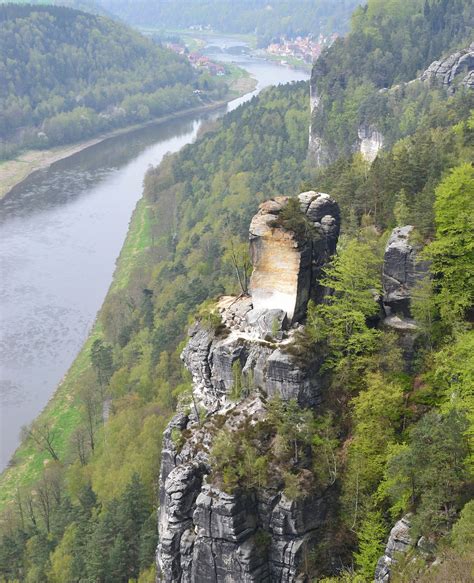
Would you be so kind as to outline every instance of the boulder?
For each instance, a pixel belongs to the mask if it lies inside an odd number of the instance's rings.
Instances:
[[[283,331],[287,328],[288,322],[286,311],[279,309],[269,309],[261,308],[259,309],[253,309],[247,313],[246,320],[249,326],[254,330],[255,330],[259,338],[263,339],[272,338],[278,340],[283,340]]]

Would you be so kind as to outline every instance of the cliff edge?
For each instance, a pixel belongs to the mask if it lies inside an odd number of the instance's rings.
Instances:
[[[159,543],[157,557],[159,582],[261,583],[306,581],[308,556],[321,537],[328,515],[331,485],[311,482],[311,454],[292,451],[290,463],[295,470],[295,479],[305,485],[291,494],[275,456],[264,468],[251,444],[258,442],[260,447],[274,448],[276,439],[269,416],[272,401],[294,404],[296,416],[300,408],[315,408],[321,400],[321,382],[316,361],[309,370],[296,364],[286,350],[304,318],[309,298],[320,299],[324,293],[318,283],[321,269],[335,251],[339,230],[339,208],[328,194],[306,192],[295,198],[279,197],[261,205],[250,226],[250,246],[253,265],[249,296],[224,297],[219,300],[210,322],[205,319],[192,325],[182,357],[193,378],[192,397],[175,416],[165,431],[160,480]],[[235,448],[241,443],[237,463],[253,468],[242,482],[228,452],[223,467],[218,465],[219,447]]]

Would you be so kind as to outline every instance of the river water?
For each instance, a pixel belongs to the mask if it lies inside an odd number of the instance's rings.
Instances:
[[[194,140],[202,123],[235,108],[269,85],[307,79],[307,73],[281,66],[227,49],[237,44],[229,39],[214,39],[208,53],[221,61],[234,62],[249,71],[258,82],[256,90],[218,110],[205,114],[192,114],[109,139],[32,175],[13,190],[0,204],[0,468],[4,468],[18,444],[21,427],[32,421],[45,405],[71,364],[89,333],[112,279],[115,263],[126,235],[130,218],[142,191],[143,176],[150,165],[158,165],[167,152],[176,152]]]

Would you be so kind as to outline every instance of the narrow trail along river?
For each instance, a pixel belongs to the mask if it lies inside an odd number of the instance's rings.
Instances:
[[[32,175],[12,191],[0,204],[0,468],[4,468],[18,444],[21,427],[31,421],[45,405],[86,339],[112,279],[115,264],[125,237],[132,212],[141,195],[143,177],[149,165],[157,165],[167,152],[176,152],[194,140],[203,121],[219,116],[236,107],[269,85],[307,79],[309,74],[242,54],[236,55],[226,49],[236,43],[224,38],[211,41],[220,48],[214,57],[224,61],[234,61],[259,81],[255,91],[212,113],[187,115],[107,140]]]

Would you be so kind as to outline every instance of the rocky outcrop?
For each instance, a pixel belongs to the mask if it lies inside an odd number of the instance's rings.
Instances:
[[[276,341],[268,334],[262,339],[260,325],[251,325],[246,318],[241,329],[236,326],[226,327],[225,338],[218,335],[198,324],[191,328],[189,341],[183,352],[183,359],[193,378],[193,388],[196,401],[209,412],[216,412],[227,405],[237,384],[242,380],[235,375],[241,375],[247,384],[245,391],[260,391],[267,397],[278,396],[285,400],[295,399],[303,406],[313,406],[319,401],[320,389],[320,379],[313,369],[303,370],[295,366],[290,357],[284,349],[291,341],[294,330],[286,333],[280,327],[277,332],[283,337],[281,341]],[[248,302],[244,299],[238,301],[231,307],[242,310],[241,304]],[[225,320],[229,318],[229,313],[220,307],[221,317]],[[249,308],[248,316],[254,311]]]
[[[410,372],[415,352],[415,344],[420,332],[417,323],[412,317],[411,304],[415,285],[428,274],[428,263],[421,260],[419,256],[420,246],[411,241],[414,228],[413,226],[396,227],[392,232],[385,250],[382,279],[383,287],[383,310],[385,314],[383,325],[397,333],[399,345],[402,351],[406,371]]]
[[[324,73],[320,68],[318,62],[313,66],[310,83],[310,124],[309,131],[308,158],[315,167],[321,167],[327,165],[330,161],[330,156],[328,151],[324,144],[321,133],[318,128],[317,119],[317,114],[321,107],[321,99],[318,88],[318,80]]]
[[[287,228],[278,221],[288,203],[288,197],[278,197],[262,204],[250,224],[250,251],[254,269],[251,278],[250,285],[253,307],[258,310],[284,310],[290,323],[300,319],[304,316],[309,298],[315,299],[318,293],[317,286],[321,266],[326,263],[331,254],[334,253],[339,233],[339,209],[334,200],[327,194],[310,191],[299,195],[300,209],[314,231],[310,237],[306,231],[296,232]]]
[[[407,553],[413,544],[410,534],[410,530],[411,526],[408,514],[397,522],[391,531],[386,547],[384,555],[378,561],[375,573],[375,583],[388,583],[390,580],[391,568],[397,561],[400,556]]]
[[[463,86],[474,90],[474,42],[468,48],[458,51],[444,59],[438,61],[434,61],[421,76],[421,81],[440,83],[450,91],[454,91],[457,85]]]
[[[378,155],[379,151],[383,148],[385,140],[383,134],[374,127],[364,125],[359,128],[358,133],[359,143],[358,148],[363,157],[367,162],[372,163]]]
[[[291,583],[308,581],[305,571],[309,553],[321,538],[327,519],[329,490],[305,489],[304,494],[293,501],[285,496],[283,479],[277,473],[270,483],[248,489],[238,488],[226,493],[212,474],[211,451],[217,435],[224,431],[231,436],[251,425],[266,420],[268,400],[274,396],[286,401],[294,399],[303,407],[315,407],[321,400],[321,381],[316,358],[311,369],[303,368],[290,357],[287,349],[299,327],[298,319],[304,316],[308,299],[318,293],[318,278],[321,268],[335,250],[339,229],[339,213],[336,203],[326,194],[307,192],[298,197],[301,216],[318,236],[304,237],[278,222],[279,215],[289,202],[285,196],[263,203],[251,224],[250,239],[254,268],[249,297],[222,297],[217,304],[212,326],[204,320],[192,326],[182,357],[193,378],[192,399],[172,420],[164,433],[160,479],[159,542],[157,554],[158,580],[167,583]]]
[[[383,304],[387,317],[396,316],[400,318],[411,318],[410,305],[414,285],[427,274],[427,263],[417,256],[421,248],[410,240],[414,226],[396,227],[392,232],[385,249],[382,280],[383,286]]]
[[[229,404],[200,425],[193,411],[187,414],[180,413],[174,418],[164,436],[163,450],[167,452],[167,461],[163,461],[160,479],[161,502],[159,516],[158,581],[196,583],[204,582],[255,583],[280,581],[286,583],[305,582],[304,565],[310,551],[322,536],[328,505],[325,492],[313,493],[296,500],[290,500],[283,494],[281,484],[276,483],[270,487],[226,493],[212,483],[209,464],[209,455],[216,432],[216,418],[220,427],[230,431],[237,431],[246,423],[264,418],[266,414],[266,403],[258,396],[253,395],[237,403]],[[180,436],[187,435],[184,445],[176,438],[175,431]]]

